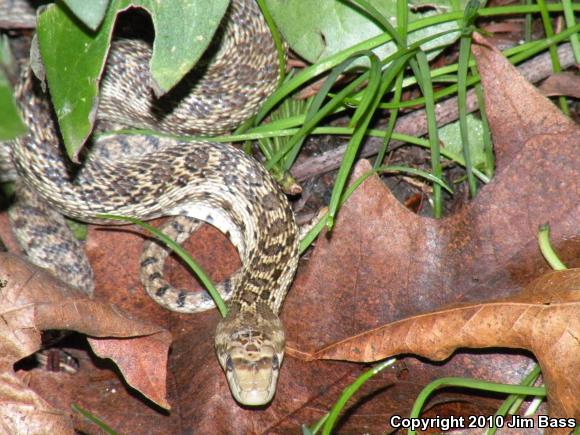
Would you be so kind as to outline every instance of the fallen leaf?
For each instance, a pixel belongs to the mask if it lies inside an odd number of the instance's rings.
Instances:
[[[569,96],[575,98],[580,98],[580,76],[572,72],[560,72],[562,73],[553,74],[544,81],[542,83],[539,88],[543,95],[548,96]]]
[[[526,349],[532,352],[539,362],[548,392],[551,417],[580,417],[580,403],[576,399],[580,384],[580,377],[574,376],[580,360],[580,268],[565,271],[551,272],[539,278],[521,293],[513,297],[495,301],[448,308],[431,313],[408,318],[368,331],[329,346],[315,353],[312,359],[330,359],[363,362],[372,362],[399,354],[412,354],[438,361],[444,360],[459,348],[479,348],[500,347]]]
[[[33,434],[48,433],[57,435],[74,434],[71,418],[69,414],[52,406],[38,395],[31,390],[12,372],[2,371],[0,375],[0,432],[4,434]]]
[[[129,338],[106,339],[98,338],[89,338],[88,341],[96,355],[102,358],[111,358],[119,368],[126,382],[150,400],[168,410],[170,406],[166,398],[167,355],[171,341],[171,335],[165,331],[160,334],[133,336],[128,335]]]
[[[95,339],[95,348],[101,357],[114,359],[130,385],[161,406],[168,407],[165,388],[165,371],[168,349],[172,338],[167,331],[155,325],[132,319],[112,305],[90,300],[84,295],[17,256],[9,253],[0,253],[0,311],[3,321],[0,325],[0,373],[12,373],[14,363],[41,349],[41,330],[75,330],[101,339]],[[4,414],[0,418],[13,419],[13,415]],[[10,412],[7,406],[3,411]],[[19,402],[16,406],[25,406]],[[33,395],[32,390],[27,395]]]

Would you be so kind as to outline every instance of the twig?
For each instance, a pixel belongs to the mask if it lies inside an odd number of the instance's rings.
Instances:
[[[299,181],[330,171],[339,167],[347,145],[342,145],[334,149],[325,152],[320,155],[313,157],[298,159],[291,171],[292,176]],[[549,76],[552,72],[552,66],[549,53],[545,52],[523,63],[518,67],[519,72],[528,80],[533,83],[537,82]],[[415,136],[424,136],[427,132],[426,114],[424,110],[418,110],[407,115],[400,117],[395,128],[395,132]],[[442,126],[457,120],[458,116],[457,98],[450,98],[436,105],[436,116],[438,126]],[[575,63],[571,47],[568,42],[558,47],[558,53],[562,69],[570,67]],[[366,157],[376,154],[383,143],[381,138],[369,137],[361,149],[359,156]],[[474,91],[470,90],[467,94],[467,112],[474,112],[478,107]],[[402,143],[393,141],[390,146],[400,145]]]

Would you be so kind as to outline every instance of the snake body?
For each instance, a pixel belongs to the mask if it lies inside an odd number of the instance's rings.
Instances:
[[[273,179],[257,161],[228,144],[184,141],[151,135],[109,135],[93,140],[90,153],[81,167],[72,166],[64,154],[50,104],[28,69],[15,90],[29,133],[11,144],[11,158],[21,181],[32,198],[46,203],[60,214],[86,222],[104,224],[98,215],[109,213],[135,217],[146,220],[164,216],[181,216],[169,225],[178,241],[195,229],[195,219],[210,223],[226,234],[238,250],[242,264],[240,271],[220,285],[225,295],[231,294],[228,315],[217,324],[215,348],[234,397],[242,404],[263,405],[272,399],[284,353],[284,332],[278,313],[296,269],[298,260],[298,231],[288,201]],[[221,45],[215,48],[211,62],[195,68],[170,96],[157,99],[152,94],[148,69],[149,49],[143,42],[125,40],[115,43],[111,50],[102,84],[98,115],[103,122],[115,125],[151,128],[173,133],[214,134],[230,130],[257,110],[258,105],[274,89],[277,78],[276,54],[269,32],[256,5],[251,0],[234,0],[228,12]],[[210,308],[207,299],[172,287],[162,277],[163,255],[155,243],[148,243],[141,258],[143,284],[155,300],[173,311],[192,312]],[[28,228],[21,208],[11,217],[16,227],[24,228],[21,244],[31,253],[41,230]],[[72,242],[61,243],[66,256]],[[174,97],[184,92],[186,96],[178,101]]]

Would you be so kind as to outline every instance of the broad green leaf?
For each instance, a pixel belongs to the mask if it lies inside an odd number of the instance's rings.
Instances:
[[[3,116],[0,116],[0,141],[4,141],[12,139],[26,132],[26,127],[23,123],[19,115],[13,95],[12,88],[8,79],[5,74],[5,70],[8,69],[11,61],[11,55],[6,38],[2,37],[0,40],[0,112]]]
[[[484,130],[481,120],[472,114],[467,115],[468,138],[472,161],[473,165],[481,170],[485,170],[486,157],[485,157],[483,136]],[[439,139],[445,144],[445,149],[458,155],[462,155],[463,147],[458,120],[439,129]]]
[[[170,2],[161,2],[157,0],[143,0],[133,3],[138,3],[151,14],[156,36],[153,48],[153,56],[151,62],[151,69],[157,96],[167,92],[180,81],[183,76],[195,65],[211,41],[229,4],[229,0],[174,0]]]
[[[98,32],[92,33],[85,29],[77,26],[77,21],[66,11],[57,4],[52,4],[39,16],[37,26],[37,39],[53,104],[68,155],[74,161],[78,161],[78,152],[93,128],[95,113],[98,103],[98,85],[100,76],[104,66],[105,58],[109,45],[114,18],[113,8],[110,8]]]
[[[156,35],[151,63],[152,85],[157,96],[167,92],[188,72],[201,56],[209,44],[228,6],[228,0],[217,0],[210,2],[202,0],[175,0],[171,2],[161,2],[154,0],[112,0],[97,31],[93,32],[78,23],[71,13],[57,3],[49,6],[39,17],[37,31],[40,50],[53,103],[67,152],[73,161],[77,161],[78,152],[93,128],[95,112],[98,105],[98,85],[109,47],[115,19],[118,13],[131,7],[141,7],[151,15]]]
[[[365,40],[381,34],[384,30],[358,7],[347,0],[318,0],[314,8],[312,0],[265,0],[277,25],[294,51],[309,61],[315,63]],[[409,3],[409,19],[410,23],[441,12],[449,12],[464,8],[468,0],[440,0]],[[434,34],[458,28],[458,22],[446,22],[408,33],[409,44]],[[368,0],[370,4],[386,17],[396,28],[397,0]],[[460,34],[453,33],[436,39],[422,46],[423,50],[452,43]],[[374,50],[376,55],[383,59],[396,50],[396,45],[391,42]],[[439,51],[429,52],[429,58],[434,57]]]
[[[85,0],[63,0],[63,1],[76,17],[92,30],[95,31],[104,19],[107,8],[110,2],[109,0],[92,0],[90,3]]]

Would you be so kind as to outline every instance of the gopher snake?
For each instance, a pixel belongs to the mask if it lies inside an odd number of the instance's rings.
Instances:
[[[242,404],[259,405],[269,402],[273,396],[284,353],[284,334],[278,313],[298,263],[298,234],[293,215],[285,196],[262,166],[244,153],[228,144],[181,141],[164,137],[139,135],[125,136],[104,136],[93,140],[91,151],[81,167],[73,167],[64,155],[50,105],[28,69],[15,90],[29,133],[11,144],[11,158],[19,176],[34,204],[17,208],[12,214],[13,226],[21,231],[21,243],[29,255],[37,248],[43,257],[60,258],[71,254],[70,240],[50,249],[64,248],[64,254],[52,255],[44,245],[38,246],[39,236],[54,237],[57,224],[33,228],[25,221],[33,214],[40,218],[43,200],[63,215],[86,222],[104,224],[96,215],[109,213],[135,217],[146,220],[164,216],[182,216],[188,218],[168,225],[178,240],[192,231],[191,218],[208,222],[226,234],[238,250],[242,264],[240,271],[220,285],[225,294],[232,289],[228,316],[219,322],[215,338],[216,351],[234,397]],[[179,86],[179,94],[186,88],[190,94],[178,102],[171,99],[154,100],[149,85],[148,60],[151,54],[143,42],[123,40],[113,44],[102,83],[98,118],[111,124],[150,128],[178,134],[214,134],[229,130],[254,113],[262,100],[273,91],[277,78],[276,54],[271,37],[258,9],[252,0],[234,0],[228,10],[222,43],[211,62],[199,68],[205,72],[202,78],[195,76],[196,68]],[[173,288],[164,281],[161,275],[163,261],[155,244],[148,244],[141,259],[143,284],[156,301],[174,311],[192,312],[209,308],[203,299]],[[84,274],[80,286],[91,291],[90,277]],[[82,267],[72,265],[75,277],[82,273]]]

